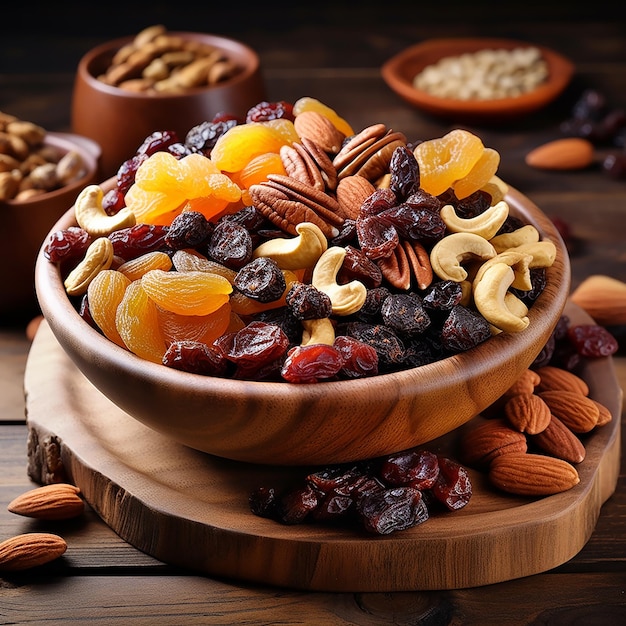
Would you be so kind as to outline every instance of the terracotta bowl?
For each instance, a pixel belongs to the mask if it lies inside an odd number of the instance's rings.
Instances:
[[[214,86],[190,89],[181,95],[151,95],[131,92],[105,84],[97,78],[110,64],[115,52],[132,41],[133,37],[117,39],[103,44],[87,52],[79,62],[74,84],[71,115],[73,132],[95,139],[102,148],[101,179],[115,175],[120,165],[133,155],[144,139],[153,132],[161,130],[175,130],[182,139],[194,125],[210,119],[218,112],[224,111],[243,116],[250,107],[265,99],[265,89],[261,73],[259,57],[255,51],[238,41],[210,34],[173,32],[169,35],[193,39],[220,49],[242,68],[238,74]]]
[[[407,102],[424,111],[431,114],[457,120],[477,120],[488,123],[524,116],[543,108],[558,97],[568,85],[574,73],[574,66],[570,61],[558,53],[539,45],[514,40],[490,38],[445,38],[428,40],[405,49],[387,61],[381,68],[382,77],[389,87]],[[421,70],[443,58],[486,49],[511,49],[530,46],[539,49],[548,66],[549,75],[547,81],[534,90],[520,96],[478,101],[442,98],[432,95],[413,86],[413,79]]]
[[[540,353],[566,305],[570,284],[570,266],[565,246],[551,221],[528,199],[512,189],[507,197],[512,213],[538,228],[542,238],[554,241],[558,251],[555,263],[547,271],[547,286],[529,312],[530,326],[522,332],[496,335],[472,350],[435,363],[397,373],[356,380],[299,385],[276,382],[254,382],[208,377],[183,372],[142,360],[103,337],[79,316],[65,293],[59,268],[39,255],[36,272],[37,294],[45,317],[56,338],[84,375],[108,398],[135,419],[189,447],[230,459],[263,464],[284,465],[326,464],[370,458],[416,446],[432,440],[463,424],[497,400]],[[54,227],[53,231],[75,224],[71,210]],[[106,190],[115,183],[107,181],[102,188]]]
[[[10,321],[17,320],[38,311],[34,285],[34,269],[37,256],[42,241],[56,222],[73,204],[80,191],[88,184],[98,181],[98,161],[100,154],[100,147],[92,140],[72,134],[48,132],[43,143],[65,153],[74,150],[81,154],[85,167],[85,174],[72,183],[61,188],[24,201],[9,200],[0,202],[0,213],[2,217],[2,225],[0,229],[0,265],[4,268],[3,277],[3,284],[0,296],[0,319]]]

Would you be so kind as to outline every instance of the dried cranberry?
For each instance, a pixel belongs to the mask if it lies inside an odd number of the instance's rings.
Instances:
[[[116,188],[110,190],[104,194],[102,203],[103,209],[107,215],[115,215],[122,209],[125,207],[125,197],[120,189],[116,187]]]

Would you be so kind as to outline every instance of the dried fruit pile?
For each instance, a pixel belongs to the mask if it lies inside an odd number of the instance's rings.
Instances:
[[[545,286],[545,271],[554,261],[557,249],[551,241],[540,241],[538,230],[509,214],[505,185],[496,175],[501,157],[472,133],[458,128],[439,138],[413,142],[381,123],[356,131],[330,107],[312,97],[304,97],[295,102],[262,102],[250,110],[245,120],[222,114],[191,129],[183,142],[171,131],[155,131],[119,169],[115,188],[105,193],[94,184],[81,191],[74,208],[78,226],[52,234],[44,250],[50,262],[61,263],[66,289],[84,318],[112,341],[147,360],[199,374],[304,383],[369,376],[419,366],[473,348],[499,332],[520,332],[529,324],[528,310]]]

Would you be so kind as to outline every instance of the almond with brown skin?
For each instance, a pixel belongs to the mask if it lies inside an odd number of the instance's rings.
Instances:
[[[581,307],[594,319],[597,324],[604,326],[609,326],[626,324],[626,282],[604,275],[592,275],[583,281],[571,294],[571,301]]]
[[[308,110],[297,115],[294,121],[294,126],[298,135],[303,138],[307,138],[319,145],[326,153],[337,154],[341,148],[345,136],[333,124],[327,117],[316,111]]]
[[[374,185],[367,179],[359,175],[351,175],[341,179],[338,184],[336,190],[336,194],[337,200],[342,210],[349,218],[354,219],[358,217],[362,203],[375,191]]]
[[[577,464],[583,461],[586,455],[586,450],[583,444],[573,432],[559,419],[553,415],[548,425],[543,431],[531,436],[531,441],[539,447],[543,452],[569,462],[573,464]]]
[[[84,512],[84,502],[79,495],[80,490],[72,484],[60,483],[39,487],[26,492],[14,499],[7,507],[9,512],[28,517],[46,520],[62,520],[75,518]]]
[[[610,411],[606,406],[595,400],[592,400],[598,408],[599,412],[598,420],[596,424],[597,427],[604,426],[612,421],[612,415]]]
[[[504,412],[505,416],[512,427],[522,433],[526,433],[532,435],[542,432],[549,424],[552,417],[551,411],[543,399],[534,393],[520,393],[510,398],[506,403],[504,407]]]
[[[524,434],[513,429],[502,419],[491,419],[483,422],[465,434],[461,443],[461,456],[466,464],[476,467],[486,468],[495,458],[506,454],[527,452],[527,441]]]
[[[576,391],[585,396],[589,396],[589,388],[587,384],[581,377],[570,371],[554,366],[544,366],[536,370],[540,380],[537,388],[537,392],[555,390]]]
[[[531,369],[526,369],[520,376],[516,382],[503,394],[504,398],[507,399],[519,394],[524,394],[533,393],[540,381],[540,377],[538,373]]]
[[[525,453],[512,453],[499,456],[492,461],[489,471],[489,478],[493,485],[508,493],[527,496],[544,496],[556,494],[570,489],[579,483],[580,479],[576,468],[570,463],[561,459],[545,455]]]
[[[572,137],[568,138],[558,139],[539,146],[527,154],[525,160],[527,165],[536,169],[555,170],[575,170],[587,168],[593,163],[594,157],[594,147],[591,142],[583,138]]]
[[[57,535],[48,533],[27,533],[15,536],[0,543],[0,570],[7,571],[18,571],[32,568],[52,561],[64,554],[67,548],[67,544],[63,538]]]
[[[550,409],[551,413],[560,419],[571,430],[575,433],[579,434],[589,432],[597,425],[599,414],[599,410],[595,403],[589,398],[575,391],[557,390],[551,390],[539,393],[539,395],[546,403]]]

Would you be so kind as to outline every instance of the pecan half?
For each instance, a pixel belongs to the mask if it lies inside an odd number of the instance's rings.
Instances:
[[[383,276],[391,285],[402,290],[408,290],[413,283],[421,290],[426,289],[432,282],[433,274],[427,250],[418,242],[410,242],[402,239],[390,256],[376,260]]]
[[[326,152],[315,142],[306,138],[302,138],[301,142],[283,146],[280,151],[280,156],[287,175],[294,179],[310,185],[321,191],[336,189],[338,179],[336,170]]]
[[[278,175],[269,175],[268,180],[250,187],[249,192],[254,205],[264,216],[281,229],[293,235],[297,235],[296,226],[302,222],[310,222],[318,226],[327,238],[333,238],[339,234],[339,229],[343,224],[344,220],[337,200],[323,191],[288,176]]]

